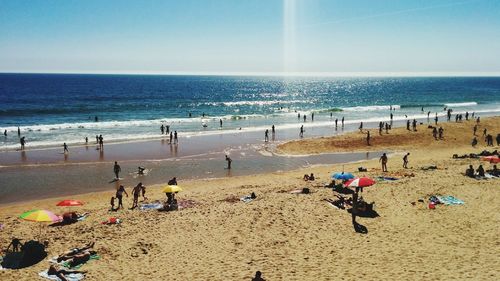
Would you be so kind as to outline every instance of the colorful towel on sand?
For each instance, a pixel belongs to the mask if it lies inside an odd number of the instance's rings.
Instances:
[[[76,270],[82,267],[86,262],[81,264],[79,264],[73,267],[70,266],[70,262],[65,261],[61,263],[59,263],[63,266],[67,268],[72,270]],[[96,260],[100,259],[100,256],[96,254],[91,256],[89,260]]]
[[[76,281],[83,280],[85,276],[81,273],[74,273],[70,274],[66,274],[65,276],[68,281]],[[57,281],[61,281],[61,279],[54,275],[48,275],[48,270],[46,270],[39,273],[39,276],[47,279]]]
[[[445,205],[460,205],[464,204],[464,201],[461,200],[452,196],[436,196],[436,197],[439,201],[441,203]]]
[[[162,205],[164,204],[157,202],[153,203],[149,203],[141,204],[140,206],[140,210],[155,210],[160,209],[164,206]]]

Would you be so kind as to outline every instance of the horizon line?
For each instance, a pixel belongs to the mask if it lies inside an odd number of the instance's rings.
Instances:
[[[119,72],[97,71],[91,71],[87,72],[83,71],[42,71],[22,71],[18,72],[4,71],[0,71],[0,74],[48,74],[71,75],[126,75],[149,76],[244,76],[267,77],[352,77],[500,77],[500,72],[491,71],[493,72],[202,72],[173,71],[171,72],[157,72],[151,71],[139,72],[117,71]]]

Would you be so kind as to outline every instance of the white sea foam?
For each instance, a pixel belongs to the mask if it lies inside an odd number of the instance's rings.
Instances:
[[[400,105],[376,105],[372,106],[365,106],[345,107],[341,107],[342,111],[372,111],[387,110],[393,109],[400,109]]]
[[[464,102],[462,103],[445,103],[444,105],[448,107],[459,107],[474,106],[479,104],[476,102]]]

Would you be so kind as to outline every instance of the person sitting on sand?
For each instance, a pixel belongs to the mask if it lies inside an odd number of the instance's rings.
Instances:
[[[76,222],[81,218],[88,214],[87,213],[81,214],[80,214],[76,212],[67,212],[62,215],[62,223],[65,224],[71,224]]]
[[[168,185],[177,185],[177,182],[176,177],[173,177],[172,179],[168,181]]]
[[[474,173],[474,169],[472,165],[471,164],[467,170],[466,169],[465,175],[468,177],[474,178],[475,177]]]
[[[252,278],[252,281],[264,281],[266,280],[262,278],[262,273],[260,271],[256,271],[255,276],[256,277]]]
[[[309,177],[309,181],[314,181],[315,179],[314,175],[312,172]]]
[[[303,177],[304,182],[305,181],[308,181],[309,179],[309,175],[305,174]]]
[[[489,170],[487,170],[488,173],[496,177],[500,177],[500,171],[497,167],[497,165],[493,165],[493,169]]]
[[[479,177],[485,177],[485,173],[484,169],[482,165],[479,165],[478,169],[476,170],[478,174]]]
[[[67,280],[66,275],[71,274],[76,274],[80,273],[83,274],[87,272],[85,271],[75,271],[59,269],[56,265],[50,265],[47,273],[50,277],[50,275],[54,275],[62,281],[68,281],[68,278]]]

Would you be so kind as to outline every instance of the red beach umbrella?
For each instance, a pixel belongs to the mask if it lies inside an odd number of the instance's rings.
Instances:
[[[60,202],[55,206],[69,206],[67,207],[74,206],[81,206],[85,204],[81,201],[77,200],[64,200]]]
[[[349,180],[343,185],[346,187],[365,187],[370,186],[376,183],[373,179],[366,177],[360,177],[362,178],[357,178]]]

